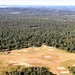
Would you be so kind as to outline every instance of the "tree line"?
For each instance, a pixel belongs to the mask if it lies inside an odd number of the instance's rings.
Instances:
[[[5,70],[3,71],[1,75],[55,75],[57,74],[53,74],[52,72],[50,72],[48,68],[42,67],[28,67],[26,68],[21,66],[17,66],[15,67],[9,67]]]

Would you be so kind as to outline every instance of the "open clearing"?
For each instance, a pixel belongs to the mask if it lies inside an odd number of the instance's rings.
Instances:
[[[75,65],[75,54],[73,53],[69,53],[62,50],[57,49],[53,47],[49,47],[45,45],[40,46],[42,47],[34,47],[26,48],[19,50],[12,50],[11,53],[7,54],[3,53],[0,54],[0,61],[4,62],[3,63],[2,65],[4,66],[13,65],[23,65],[27,67],[32,66],[42,66],[49,67],[52,72],[55,73],[57,72],[57,67],[64,66],[66,68],[68,66],[70,66]]]

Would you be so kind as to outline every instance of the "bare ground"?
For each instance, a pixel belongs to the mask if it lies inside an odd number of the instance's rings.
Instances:
[[[67,61],[70,60],[75,60],[75,54],[66,52],[55,48],[53,47],[51,47],[51,48],[45,45],[41,45],[43,46],[36,48],[38,47],[34,47],[33,49],[33,47],[21,49],[22,50],[12,50],[10,54],[6,54],[2,55],[1,53],[0,58],[0,60],[3,61],[4,65],[3,63],[3,66],[10,65],[23,65],[27,67],[32,66],[42,66],[49,67],[52,72],[55,73],[57,72],[57,69],[56,68],[60,66],[64,66],[63,65],[62,63]],[[74,64],[70,63],[73,65],[75,64],[75,62],[72,63]],[[66,64],[65,65],[66,67]]]

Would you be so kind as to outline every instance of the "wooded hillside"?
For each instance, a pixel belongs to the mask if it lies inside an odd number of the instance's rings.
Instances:
[[[56,47],[69,52],[75,52],[75,16],[74,18],[75,14],[75,9],[74,12],[71,8],[69,9],[68,7],[68,9],[64,7],[63,9],[57,8],[50,8],[52,7],[48,8],[46,7],[38,8],[30,8],[27,7],[23,8],[0,8],[0,51],[3,51],[7,49],[9,50],[22,48],[26,47],[35,46],[42,46],[40,45],[45,44],[47,45]]]

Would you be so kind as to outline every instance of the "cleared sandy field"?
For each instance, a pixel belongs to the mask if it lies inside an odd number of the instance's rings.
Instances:
[[[27,67],[32,66],[42,66],[49,67],[52,72],[55,73],[57,72],[57,67],[64,66],[66,67],[69,66],[75,65],[75,54],[66,52],[55,48],[53,47],[49,47],[45,45],[40,46],[42,47],[34,47],[26,48],[19,50],[12,50],[10,54],[6,54],[2,53],[0,55],[0,61],[4,62],[3,63],[3,66],[14,65],[23,65]]]

